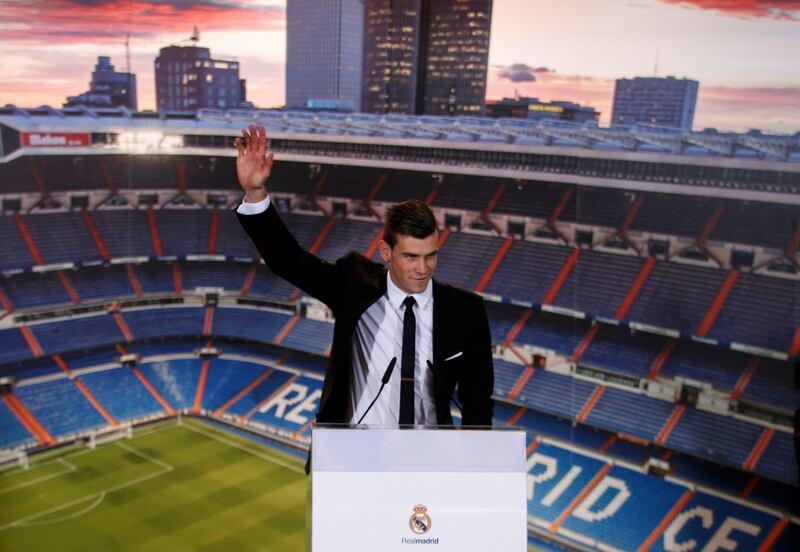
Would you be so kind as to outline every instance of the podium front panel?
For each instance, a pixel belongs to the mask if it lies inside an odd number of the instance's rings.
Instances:
[[[519,431],[463,430],[347,429],[315,428],[312,437],[312,502],[311,539],[314,552],[339,550],[364,551],[409,550],[413,545],[439,551],[476,551],[481,550],[526,551],[527,539],[525,435]]]

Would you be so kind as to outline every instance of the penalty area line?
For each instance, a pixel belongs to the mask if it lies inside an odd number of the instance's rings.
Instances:
[[[160,470],[122,483],[53,507],[48,509],[5,524],[0,526],[0,532],[13,527],[22,527],[34,525],[33,522],[41,518],[64,509],[80,504],[89,500],[95,499],[94,503],[87,508],[60,518],[35,523],[35,525],[42,525],[53,524],[77,518],[87,513],[98,506],[108,494],[161,476],[172,471],[174,467],[160,460],[153,458],[142,452],[120,443],[115,443],[120,447],[160,467]]]
[[[67,469],[62,470],[43,476],[36,478],[14,485],[0,489],[0,495],[19,489],[33,485],[76,471],[77,467],[63,459],[57,459],[51,463],[59,463]]]

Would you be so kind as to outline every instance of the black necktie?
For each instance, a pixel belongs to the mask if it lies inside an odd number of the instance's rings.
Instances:
[[[399,425],[414,425],[414,390],[415,368],[415,341],[416,319],[413,310],[416,301],[412,296],[408,296],[404,301],[405,310],[403,324],[403,333],[401,371],[400,408]]]

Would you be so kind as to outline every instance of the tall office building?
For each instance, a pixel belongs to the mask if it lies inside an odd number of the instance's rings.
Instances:
[[[615,89],[612,116],[612,125],[630,125],[638,123],[691,130],[696,106],[699,85],[698,81],[670,77],[665,78],[655,77],[636,77],[632,79],[617,79]]]
[[[428,114],[438,115],[481,115],[484,110],[491,20],[492,0],[366,0],[364,55],[364,111],[378,113]]]
[[[63,107],[69,107],[80,105],[91,107],[109,107],[124,106],[133,111],[137,110],[136,74],[126,72],[117,72],[107,56],[98,56],[98,61],[92,74],[89,91],[76,96],[69,96]]]
[[[364,13],[364,0],[287,0],[286,106],[290,108],[312,108],[318,105],[330,106],[343,110],[359,111],[361,107],[361,84]]]
[[[422,29],[422,0],[367,0],[365,9],[364,58],[362,107],[365,112],[411,114],[416,113],[416,100],[420,51],[420,37]]]
[[[212,59],[208,48],[193,46],[179,46],[174,45],[160,49],[159,55],[155,60],[156,90],[157,110],[195,111],[200,108],[218,108],[223,109],[239,107],[246,102],[244,81],[239,78],[239,62],[232,60]]]

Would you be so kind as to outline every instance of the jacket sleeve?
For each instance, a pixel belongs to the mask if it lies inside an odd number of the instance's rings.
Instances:
[[[462,406],[463,423],[470,425],[492,425],[493,411],[494,402],[492,398],[494,383],[494,373],[490,329],[483,299],[478,296],[471,323],[469,346],[471,350],[467,358],[474,359],[466,375],[459,384],[459,396]]]
[[[272,203],[264,212],[252,215],[243,215],[237,212],[236,216],[244,229],[255,245],[267,265],[274,273],[335,310],[338,296],[337,291],[342,289],[340,285],[341,271],[337,265],[329,263],[304,250],[298,243],[280,218]]]

